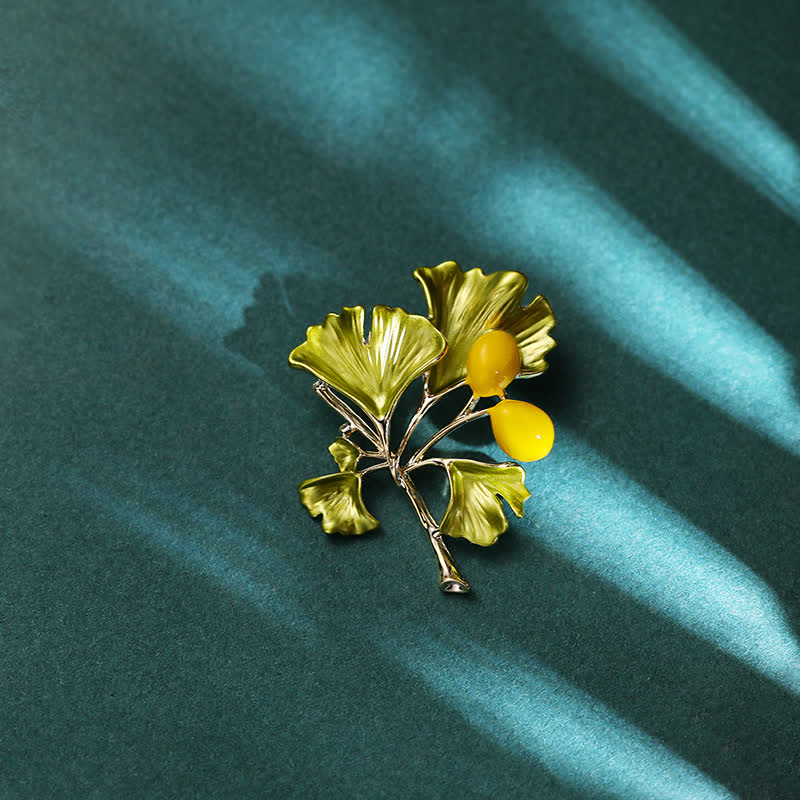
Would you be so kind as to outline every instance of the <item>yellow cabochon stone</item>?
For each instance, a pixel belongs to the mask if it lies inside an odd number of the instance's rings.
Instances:
[[[554,426],[549,416],[542,410],[528,402],[506,399],[496,404],[489,411],[492,428],[497,443],[505,453],[515,460],[524,461],[537,461],[548,455],[554,443]]]
[[[467,359],[467,372],[466,381],[476,397],[502,396],[505,387],[517,377],[521,368],[521,356],[516,340],[511,334],[502,330],[494,330],[483,334],[472,344]]]

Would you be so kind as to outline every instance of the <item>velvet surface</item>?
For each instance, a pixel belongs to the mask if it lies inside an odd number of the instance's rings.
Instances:
[[[792,3],[585,2],[497,3],[188,3],[43,2],[0,4],[0,721],[0,795],[4,798],[598,798],[790,798],[800,796],[799,413],[796,370],[800,333],[800,104],[799,13]],[[510,395],[539,404],[556,422],[556,445],[547,460],[528,466],[526,513],[492,549],[455,541],[452,552],[475,591],[468,598],[440,594],[431,550],[405,496],[380,473],[366,487],[367,506],[383,525],[363,538],[327,536],[298,503],[296,484],[334,469],[327,449],[340,421],[312,392],[312,376],[287,367],[287,354],[323,316],[346,305],[382,303],[425,314],[424,298],[411,270],[450,259],[489,271],[518,268],[554,307],[557,345],[545,376],[511,386]],[[502,458],[484,421],[444,442],[442,451]],[[422,486],[436,509],[447,499],[433,477]]]

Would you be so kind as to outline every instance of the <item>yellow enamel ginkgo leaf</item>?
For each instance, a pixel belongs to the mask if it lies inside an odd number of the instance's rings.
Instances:
[[[428,385],[431,392],[437,394],[465,381],[468,352],[476,339],[489,330],[503,330],[514,336],[520,351],[521,365],[520,377],[529,377],[542,373],[547,367],[545,356],[556,344],[548,334],[555,324],[555,317],[546,299],[539,295],[526,307],[519,306],[527,286],[526,276],[514,271],[501,271],[487,275],[477,268],[464,273],[455,262],[449,261],[432,268],[420,267],[413,274],[422,285],[427,299],[431,321],[446,337],[448,348],[444,356],[430,371]]]
[[[530,495],[524,484],[525,472],[519,465],[510,463],[502,464],[488,464],[471,460],[446,459],[445,463],[451,490],[450,500],[439,530],[448,536],[465,538],[475,544],[486,546],[492,545],[507,528],[508,524],[499,497],[504,498],[518,518],[523,515],[523,503]]]
[[[305,481],[298,487],[301,501],[313,518],[322,513],[322,528],[327,533],[339,533],[347,535],[360,535],[379,526],[379,522],[366,509],[361,494],[362,476],[353,472],[341,472],[336,474],[327,475]]]
[[[426,318],[408,313],[401,309],[379,305],[374,308],[369,339],[364,339],[364,308],[360,306],[342,308],[341,314],[329,314],[322,324],[308,328],[306,341],[294,349],[289,357],[289,364],[306,369],[357,403],[364,411],[381,420],[390,413],[399,397],[412,381],[431,367],[440,357],[447,347],[444,337]]]

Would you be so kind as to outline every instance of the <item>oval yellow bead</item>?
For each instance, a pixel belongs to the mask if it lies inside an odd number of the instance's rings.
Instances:
[[[505,453],[515,460],[526,461],[537,461],[548,455],[554,443],[554,426],[548,415],[542,410],[528,402],[506,399],[496,404],[489,411],[492,428],[497,443]]]
[[[476,397],[488,397],[502,394],[506,386],[511,383],[519,373],[521,366],[521,358],[518,346],[514,337],[505,331],[495,330],[483,334],[472,344],[467,359],[467,374],[466,381]]]

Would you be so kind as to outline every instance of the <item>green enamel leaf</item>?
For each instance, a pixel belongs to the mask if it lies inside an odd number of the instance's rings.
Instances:
[[[352,472],[341,472],[304,481],[298,488],[301,501],[313,518],[322,514],[322,528],[327,533],[339,533],[347,535],[359,535],[378,527],[380,523],[366,509],[361,494],[362,479],[360,474]]]
[[[456,262],[449,261],[432,268],[420,266],[413,275],[422,284],[428,303],[431,321],[445,336],[448,346],[447,352],[430,371],[428,385],[431,392],[437,394],[457,385],[465,380],[467,355],[475,340],[488,330],[504,330],[515,337],[521,356],[521,377],[530,377],[541,373],[548,367],[544,357],[556,344],[548,334],[555,324],[555,317],[546,299],[539,295],[527,306],[521,308],[520,303],[527,286],[527,277],[516,271],[500,271],[487,275],[478,268],[464,273]]]
[[[369,414],[381,421],[389,414],[400,396],[413,380],[428,370],[443,354],[447,345],[441,333],[425,317],[409,314],[401,309],[379,305],[374,308],[369,339],[364,338],[364,308],[360,306],[342,308],[341,314],[329,314],[322,324],[308,328],[306,341],[294,349],[289,357],[290,365],[306,369],[351,399]]]
[[[511,463],[499,464],[488,464],[471,460],[445,460],[451,491],[449,504],[440,527],[441,532],[452,537],[463,537],[476,544],[484,546],[492,545],[507,528],[508,524],[499,498],[505,499],[518,518],[522,516],[524,502],[530,495],[524,484],[525,472],[519,465]]]
[[[355,472],[359,456],[358,448],[350,442],[342,438],[338,438],[327,448],[336,462],[341,472]]]

